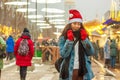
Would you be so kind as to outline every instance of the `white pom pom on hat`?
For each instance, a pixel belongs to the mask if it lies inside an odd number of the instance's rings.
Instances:
[[[70,11],[69,9],[69,23],[75,22],[79,22],[82,23],[83,22],[82,17],[79,11],[75,9],[71,9]]]

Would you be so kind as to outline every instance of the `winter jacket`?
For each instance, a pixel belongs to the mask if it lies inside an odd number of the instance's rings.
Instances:
[[[0,42],[2,45],[6,45],[6,44],[3,38],[1,36],[0,38]]]
[[[110,47],[110,56],[116,56],[117,52],[117,46],[115,42],[115,40],[112,40]]]
[[[62,35],[59,39],[58,43],[61,57],[65,58],[69,56],[70,54],[70,63],[68,68],[69,72],[68,75],[69,73],[69,77],[65,79],[64,79],[60,77],[59,80],[72,80],[72,76],[74,64],[74,57],[75,55],[74,54],[75,52],[73,48],[72,47],[74,42],[67,39],[66,41]],[[91,62],[88,56],[86,55],[85,54],[86,67],[88,72],[84,75],[84,80],[90,80],[94,77],[91,67]],[[86,43],[90,45],[91,48],[88,50],[87,48],[86,52],[88,52],[92,54],[94,53],[94,48],[92,46],[91,42],[86,38],[87,39],[82,42],[84,47],[86,48],[85,45]],[[61,71],[62,66],[64,62],[64,60],[61,65],[60,72],[60,76],[62,74]]]
[[[6,49],[6,44],[5,40],[1,37],[0,38],[0,46],[1,50],[5,53]]]
[[[1,36],[0,39],[0,44],[2,44],[2,49],[5,53],[5,48],[6,44],[3,38]],[[3,58],[0,58],[0,69],[2,69],[4,64],[3,63]]]
[[[29,36],[24,35],[18,39],[15,44],[14,48],[14,52],[16,59],[16,65],[21,66],[31,66],[31,61],[34,54],[34,50],[33,45],[34,45],[32,41]],[[18,48],[22,39],[27,39],[29,48],[29,51],[27,55],[26,56],[22,56],[18,54]]]
[[[95,51],[95,55],[98,55],[99,51],[99,47],[97,43],[94,42],[92,43]]]
[[[14,39],[12,37],[8,37],[8,39],[6,41],[6,51],[9,52],[14,52]]]

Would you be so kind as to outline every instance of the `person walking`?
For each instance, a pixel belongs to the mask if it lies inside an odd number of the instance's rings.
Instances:
[[[82,23],[82,17],[79,11],[75,9],[71,9],[70,11],[69,9],[69,21],[67,25],[65,27],[62,33],[59,38],[58,43],[61,57],[64,59],[61,65],[60,70],[60,75],[59,80],[91,80],[94,76],[93,72],[91,68],[91,62],[89,58],[89,56],[93,55],[94,53],[94,49],[91,42],[90,41],[88,37],[88,35]],[[65,64],[68,64],[68,66],[67,68]],[[66,60],[67,58],[67,62]]]
[[[12,36],[10,34],[6,41],[6,51],[7,55],[6,60],[12,60],[14,56],[13,52],[14,54],[14,40]]]
[[[111,67],[110,66],[110,37],[108,37],[105,43],[104,50],[104,59],[105,63],[104,67],[107,68]]]
[[[26,28],[24,28],[23,32],[20,38],[19,37],[15,44],[14,48],[14,52],[16,59],[16,65],[20,67],[20,72],[19,70],[20,74],[20,80],[26,80],[27,68],[27,67],[32,65],[31,62],[32,58],[34,55],[34,45],[32,39],[31,41],[31,37],[28,29]],[[26,44],[28,45],[25,45]]]
[[[1,36],[0,39],[0,80],[1,80],[1,69],[3,69],[3,64],[4,66],[3,61],[3,60],[5,57],[4,58],[5,54],[4,56],[2,55],[6,53],[5,52],[6,44],[3,38]]]
[[[116,61],[117,49],[117,45],[114,38],[113,40],[112,38],[110,46],[110,57],[111,61],[110,59],[111,67],[111,68],[115,68]]]

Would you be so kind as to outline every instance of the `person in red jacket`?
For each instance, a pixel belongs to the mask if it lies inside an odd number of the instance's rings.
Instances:
[[[34,50],[33,45],[34,47],[33,40],[32,42],[31,37],[28,29],[26,28],[24,28],[23,32],[20,38],[18,38],[18,39],[15,43],[14,50],[14,54],[16,58],[16,65],[20,67],[20,80],[25,80],[27,72],[27,67],[30,66],[31,66],[31,64],[32,58],[34,54]],[[19,50],[20,43],[23,39],[27,39],[28,44],[29,48],[29,51],[28,51],[27,55],[24,56],[19,54],[18,48]]]

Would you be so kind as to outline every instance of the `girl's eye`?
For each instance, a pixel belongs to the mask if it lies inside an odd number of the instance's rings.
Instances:
[[[72,24],[76,25],[80,25],[80,23],[79,22],[75,22]]]

